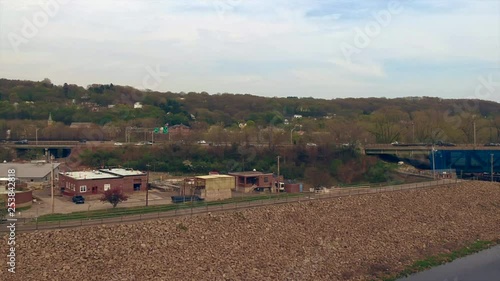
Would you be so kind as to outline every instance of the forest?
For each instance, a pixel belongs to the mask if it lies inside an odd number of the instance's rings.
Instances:
[[[247,94],[181,92],[177,93],[140,90],[132,87],[109,84],[94,84],[84,87],[72,84],[54,85],[48,78],[41,81],[27,81],[0,79],[0,140],[36,139],[43,140],[125,140],[126,127],[149,128],[180,124],[190,126],[189,135],[167,137],[173,142],[153,152],[124,153],[125,149],[116,149],[108,151],[87,151],[81,154],[83,164],[90,166],[114,165],[119,164],[141,169],[148,163],[154,163],[157,170],[184,173],[203,173],[213,170],[228,171],[238,169],[276,170],[276,155],[283,155],[285,162],[282,167],[282,173],[290,179],[300,178],[318,179],[323,182],[379,182],[389,180],[391,167],[387,163],[357,154],[355,147],[367,144],[389,144],[395,141],[402,143],[434,143],[440,141],[462,144],[500,142],[500,103],[476,99],[445,99],[423,96],[391,99],[381,98],[369,98],[321,99],[297,97],[263,97]],[[178,144],[195,142],[203,139],[212,144],[225,144],[200,150],[198,146]],[[255,149],[252,157],[246,157],[244,152],[259,144],[265,145],[265,149]],[[84,129],[69,127],[76,122],[89,122],[91,126]],[[150,137],[145,134],[134,134],[131,141],[140,141]],[[279,151],[281,145],[294,145],[283,151]],[[50,115],[54,123],[50,127],[47,122]],[[166,136],[157,136],[159,141],[166,140]],[[133,108],[136,103],[141,103],[142,108]]]

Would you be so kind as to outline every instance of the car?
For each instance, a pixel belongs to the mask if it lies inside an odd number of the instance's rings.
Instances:
[[[88,141],[85,139],[80,139],[79,142],[81,143],[85,143]]]
[[[16,141],[15,144],[28,144],[28,140],[24,139],[22,140]]]
[[[485,146],[500,146],[500,143],[487,143],[485,144],[483,145]]]
[[[122,146],[123,144],[124,143],[116,142],[113,144],[116,146]]]
[[[141,142],[136,143],[135,145],[138,146],[142,146],[146,144],[146,143],[141,141]]]
[[[85,201],[84,197],[80,195],[77,195],[72,197],[72,201],[76,204],[84,204],[85,202]]]
[[[200,140],[196,143],[201,144],[206,144],[208,143],[204,140]]]
[[[306,146],[314,147],[318,145],[314,143],[307,143]]]
[[[397,141],[395,141],[390,144],[392,145],[397,145],[400,143]]]
[[[455,144],[447,142],[439,141],[438,142],[437,140],[436,145],[441,146],[456,146]]]

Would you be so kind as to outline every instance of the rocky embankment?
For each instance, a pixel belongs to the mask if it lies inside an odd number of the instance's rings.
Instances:
[[[477,239],[490,240],[500,239],[500,185],[486,182],[466,182],[460,184],[430,189],[367,195],[297,203],[231,212],[172,219],[164,219],[135,223],[17,234],[16,274],[7,273],[7,240],[2,238],[2,280],[372,280],[388,272],[398,272],[414,261],[436,253],[454,250]]]

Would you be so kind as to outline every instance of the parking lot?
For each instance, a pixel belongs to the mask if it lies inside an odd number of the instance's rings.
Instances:
[[[106,202],[102,202],[97,199],[93,200],[86,200],[84,204],[76,204],[71,201],[71,197],[62,196],[57,193],[54,197],[54,213],[67,213],[87,211],[112,208],[111,204]],[[29,210],[23,211],[17,213],[17,218],[32,218],[51,213],[52,209],[50,189],[44,189],[42,190],[37,190],[33,192],[33,196],[37,199]],[[161,192],[157,190],[150,190],[148,196],[148,205],[157,205],[172,204],[170,196],[173,194],[165,192]],[[117,207],[129,207],[146,206],[146,192],[141,192],[139,193],[129,194],[129,199],[125,202],[120,203]]]

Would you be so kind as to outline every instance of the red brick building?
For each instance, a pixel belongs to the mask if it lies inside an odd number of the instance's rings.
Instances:
[[[181,124],[177,125],[174,125],[169,127],[168,130],[170,137],[171,140],[179,140],[184,138],[185,137],[189,136],[189,135],[191,132],[191,128],[188,126]]]
[[[130,169],[114,168],[112,169],[103,169],[91,171],[81,171],[61,173],[59,175],[59,186],[63,195],[73,196],[76,195],[88,196],[101,194],[106,190],[116,187],[118,187],[122,189],[124,193],[131,193],[139,191],[146,191],[147,185],[147,175],[145,172],[137,171]]]
[[[236,177],[236,191],[245,193],[247,192],[268,190],[272,192],[276,191],[271,187],[276,186],[277,178],[271,173],[264,173],[256,171],[249,171],[247,172],[239,172],[229,173],[229,175]],[[280,179],[283,180],[283,176],[280,176]]]

